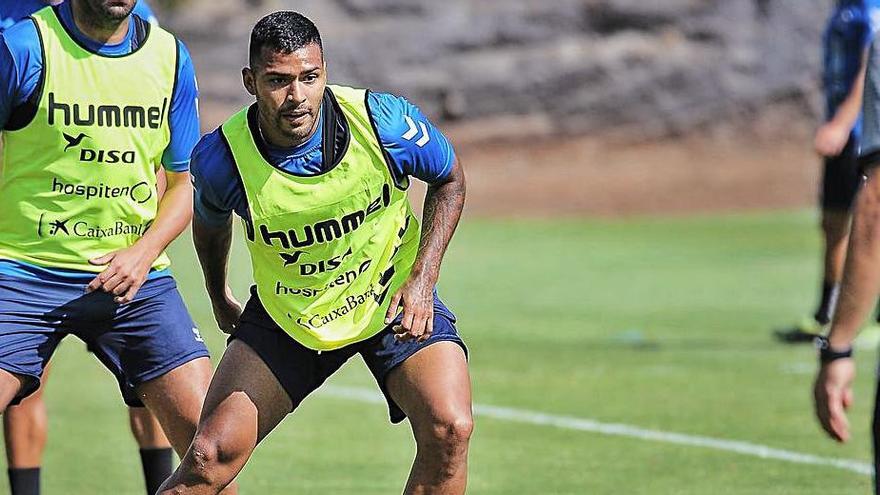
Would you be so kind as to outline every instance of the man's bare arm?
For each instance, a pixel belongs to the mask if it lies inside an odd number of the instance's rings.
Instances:
[[[868,49],[862,54],[860,70],[845,100],[839,105],[831,119],[819,128],[814,139],[814,145],[816,152],[823,156],[830,157],[838,156],[842,152],[861,113],[868,57]]]
[[[842,348],[850,346],[855,338],[861,325],[873,307],[880,287],[880,180],[873,172],[859,194],[855,210],[845,266],[841,293],[828,338],[832,348]]]
[[[108,265],[88,286],[87,291],[103,290],[114,294],[118,303],[130,302],[146,279],[150,269],[155,261],[173,240],[177,238],[189,223],[192,217],[192,188],[189,172],[167,172],[167,187],[159,202],[157,215],[147,232],[130,247],[113,252],[89,261],[95,265]]]
[[[860,327],[874,305],[880,286],[880,181],[873,172],[858,196],[845,266],[839,303],[833,318],[827,344],[829,353],[839,353],[836,359],[822,363],[814,385],[814,393],[816,414],[823,429],[834,439],[842,442],[848,440],[850,433],[846,411],[853,402],[852,384],[856,374],[856,369],[852,358],[840,357],[851,351],[852,345]]]
[[[386,316],[386,322],[390,323],[394,319],[399,305],[403,304],[403,317],[400,327],[396,330],[403,340],[414,338],[422,340],[427,339],[433,331],[433,289],[438,279],[443,257],[457,226],[463,209],[466,193],[466,178],[462,167],[457,158],[446,181],[429,186],[424,203],[422,232],[418,253],[408,280],[404,285],[393,297]]]
[[[459,222],[464,205],[466,193],[466,182],[463,170],[457,159],[447,181],[441,184],[433,185],[428,188],[424,202],[422,230],[418,254],[413,267],[413,273],[426,276],[436,283],[443,257]]]
[[[241,304],[236,301],[232,294],[228,284],[228,264],[232,238],[232,217],[230,216],[225,224],[218,226],[211,226],[204,223],[196,216],[193,222],[193,240],[195,248],[204,276],[206,289],[211,302],[215,317],[221,330],[227,333],[232,333],[242,311]]]

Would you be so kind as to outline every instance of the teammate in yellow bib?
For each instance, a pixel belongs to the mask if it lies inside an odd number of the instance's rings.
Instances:
[[[404,492],[462,494],[466,487],[468,442],[472,426],[470,387],[465,347],[456,330],[454,317],[434,293],[442,257],[457,225],[464,202],[464,174],[445,138],[409,103],[394,96],[327,84],[320,35],[312,22],[296,12],[276,12],[259,21],[251,36],[250,67],[243,70],[245,87],[257,99],[197,145],[193,159],[196,199],[194,238],[219,326],[233,336],[213,379],[194,444],[160,494],[217,494],[246,463],[257,443],[351,357],[360,353],[387,398],[392,422],[409,419],[419,449]],[[246,309],[236,302],[226,283],[233,211],[241,216],[256,283]],[[429,181],[421,232],[406,197],[409,175]]]
[[[209,354],[175,286],[164,249],[187,225],[191,215],[189,156],[193,143],[181,130],[198,135],[195,78],[186,50],[170,33],[131,14],[137,0],[71,0],[58,6],[45,8],[3,33],[9,47],[15,46],[19,60],[40,60],[20,71],[0,91],[0,114],[3,118],[2,173],[0,183],[0,313],[0,411],[37,390],[45,368],[59,342],[68,335],[78,336],[114,375],[129,406],[145,405],[155,414],[177,452],[183,454],[192,440],[210,374]],[[159,200],[156,174],[161,166],[167,171],[168,189]],[[22,47],[15,44],[34,37],[40,42]]]
[[[17,405],[7,409],[3,415],[3,427],[10,495],[39,495],[42,473],[42,457],[47,441],[48,418],[43,396],[51,366],[47,366],[43,373],[40,389]],[[26,76],[35,72],[41,72],[42,60],[39,35],[30,16],[49,5],[57,5],[63,2],[55,0],[19,0],[14,2],[0,2],[0,33],[11,27],[10,32],[0,40],[0,86],[6,86],[4,91],[14,95],[12,99],[0,98],[0,105],[5,102],[14,105],[18,102],[28,100],[37,90],[38,81]],[[173,450],[156,419],[136,396],[134,389],[127,387],[126,403],[131,404],[128,410],[131,429],[138,446],[145,482],[146,494],[152,495],[161,483],[171,474],[173,467]],[[154,25],[159,23],[145,0],[139,0],[131,14]],[[164,189],[164,172],[157,174],[159,197]],[[187,92],[187,84],[182,84],[178,90],[178,100]],[[188,65],[179,64],[179,71],[187,72]],[[26,84],[17,84],[16,75],[25,80]],[[185,126],[176,125],[181,134]],[[0,117],[0,121],[6,122],[7,117]],[[198,122],[194,114],[190,120]],[[178,79],[186,81],[185,76]],[[3,109],[0,114],[7,114]]]

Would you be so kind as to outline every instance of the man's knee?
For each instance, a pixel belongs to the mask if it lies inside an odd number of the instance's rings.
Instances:
[[[219,491],[231,482],[248,451],[247,449],[238,448],[232,443],[215,436],[202,434],[197,434],[182,463],[188,477],[193,478],[200,484],[207,485],[215,488]]]
[[[13,374],[4,370],[0,370],[0,414],[4,414],[11,403],[16,397],[30,382],[31,378],[20,375]]]
[[[455,457],[466,451],[474,428],[473,418],[469,411],[444,415],[433,418],[429,427],[417,440],[421,447],[428,447],[436,450],[445,458]]]

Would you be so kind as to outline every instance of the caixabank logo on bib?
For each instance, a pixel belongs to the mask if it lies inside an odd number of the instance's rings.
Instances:
[[[40,238],[62,236],[95,239],[101,239],[124,235],[142,237],[152,222],[146,222],[142,224],[129,224],[120,220],[108,225],[97,225],[86,221],[68,217],[55,216],[43,213],[38,220],[37,233]]]
[[[369,301],[378,302],[380,295],[376,294],[376,290],[374,285],[370,285],[364,293],[355,295],[350,295],[344,299],[344,304],[323,315],[318,314],[307,317],[298,317],[295,322],[303,327],[312,330],[317,330],[348,314]]]

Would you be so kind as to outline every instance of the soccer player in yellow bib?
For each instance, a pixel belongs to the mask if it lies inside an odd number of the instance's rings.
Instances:
[[[471,396],[465,346],[456,331],[452,314],[439,300],[434,289],[443,255],[457,225],[464,202],[465,182],[463,171],[445,137],[409,102],[391,95],[326,84],[327,75],[320,35],[312,22],[295,12],[276,12],[257,22],[250,40],[250,67],[243,69],[244,85],[257,100],[200,142],[194,151],[192,168],[196,189],[194,237],[218,325],[233,335],[211,383],[196,437],[177,471],[163,484],[162,494],[217,494],[240,472],[258,443],[349,358],[360,353],[375,377],[388,402],[392,423],[409,418],[418,449],[404,493],[461,494],[466,490],[468,443],[472,429]],[[243,219],[256,285],[245,309],[234,299],[226,283],[233,211]],[[421,232],[405,195],[410,175],[429,181]]]
[[[0,412],[38,390],[45,368],[58,344],[68,335],[78,336],[115,376],[128,406],[148,406],[174,447],[183,454],[192,440],[211,372],[208,352],[176,288],[164,249],[186,227],[191,216],[189,156],[198,135],[197,93],[194,72],[186,49],[173,35],[132,13],[137,0],[73,0],[41,9],[4,31],[0,67],[0,111],[3,145],[0,185],[0,307]],[[160,200],[156,177],[163,166],[167,174],[167,190]]]
[[[42,458],[47,439],[48,417],[42,396],[50,366],[44,370],[41,387],[17,406],[8,408],[3,417],[4,440],[6,445],[7,469],[11,495],[39,495]],[[36,89],[38,80],[23,78],[26,84],[15,84],[16,74],[32,74],[40,71],[39,35],[28,17],[49,5],[56,6],[63,2],[57,0],[18,0],[14,1],[0,1],[0,34],[24,20],[24,25],[17,26],[9,35],[0,39],[0,80],[5,82],[5,90],[17,90],[17,95],[10,98],[0,98],[0,107],[5,105],[16,106],[16,100],[25,102]],[[163,481],[171,474],[173,465],[172,449],[158,422],[138,398],[133,388],[125,388],[131,429],[139,449],[147,494],[152,495]],[[131,13],[143,20],[158,25],[158,21],[147,2],[139,0]],[[157,173],[159,196],[165,188],[164,171]],[[32,52],[30,56],[20,56],[26,52]],[[8,114],[4,107],[0,115]],[[182,85],[180,94],[185,92]]]

